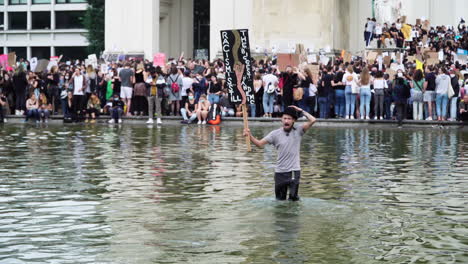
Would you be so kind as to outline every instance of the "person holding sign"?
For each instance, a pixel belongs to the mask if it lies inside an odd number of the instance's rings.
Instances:
[[[272,144],[278,150],[278,154],[275,172],[275,194],[277,200],[286,200],[288,190],[289,188],[289,200],[294,201],[299,200],[298,191],[300,180],[300,148],[302,137],[305,133],[316,121],[315,117],[295,106],[289,106],[284,111],[281,119],[282,127],[269,133],[267,136],[260,140],[253,136],[248,128],[244,128],[244,136],[249,137],[252,143],[261,148],[267,144]],[[301,125],[295,126],[298,117],[298,113],[302,113],[307,119],[306,123]]]

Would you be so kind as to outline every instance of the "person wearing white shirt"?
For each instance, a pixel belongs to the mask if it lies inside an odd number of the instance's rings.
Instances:
[[[357,87],[358,77],[356,73],[355,73],[352,65],[349,65],[346,72],[343,76],[342,83],[346,84],[345,85],[345,118],[348,119],[354,119],[355,106],[356,102],[357,93]]]
[[[86,105],[86,98],[84,94],[87,86],[87,81],[86,79],[82,74],[79,68],[78,67],[75,71],[75,72],[69,82],[69,84],[73,84],[74,92],[73,90],[73,95],[72,104],[75,121],[83,120],[84,118],[84,113]]]
[[[376,119],[382,120],[383,119],[384,107],[384,96],[385,94],[384,89],[388,89],[388,85],[387,81],[383,78],[383,73],[379,70],[376,74],[376,78],[373,82],[374,90],[374,110]]]
[[[264,117],[271,117],[273,112],[273,106],[275,97],[276,89],[277,85],[278,87],[278,82],[279,82],[277,77],[271,73],[267,73],[262,79],[264,87],[263,101],[264,113]]]

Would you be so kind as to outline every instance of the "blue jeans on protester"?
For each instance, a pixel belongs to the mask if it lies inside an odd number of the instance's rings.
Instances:
[[[269,113],[269,114],[273,113],[273,108],[275,93],[272,93],[270,94],[266,92],[264,92],[263,97],[263,104],[264,112],[265,114]]]
[[[458,106],[458,98],[459,97],[455,96],[450,99],[450,117],[454,122],[457,118],[459,104]]]
[[[218,104],[219,102],[219,95],[215,94],[209,94],[208,96],[208,100],[210,103],[211,104]]]
[[[354,117],[355,108],[356,98],[356,94],[354,94],[353,95],[351,86],[346,86],[345,91],[345,113],[346,117],[352,116]]]
[[[336,117],[344,117],[345,115],[345,91],[343,90],[335,90],[335,113]]]
[[[39,121],[39,114],[38,109],[30,109],[32,110],[27,110],[26,113],[26,120],[24,121],[28,121],[31,117],[36,119],[36,121]]]
[[[250,114],[251,117],[256,117],[256,105],[254,104],[249,104]]]
[[[370,108],[371,96],[371,92],[370,88],[361,88],[360,93],[360,111],[361,117],[368,117],[370,114]]]
[[[437,116],[439,117],[446,118],[447,114],[448,96],[447,94],[437,94],[436,97],[436,108]]]
[[[385,118],[387,120],[393,119],[392,118],[392,110],[391,112],[392,97],[390,96],[385,96],[384,99]]]
[[[328,118],[328,114],[329,106],[328,101],[329,103],[329,98],[325,96],[326,97],[318,97],[319,110],[320,114],[320,118]]]

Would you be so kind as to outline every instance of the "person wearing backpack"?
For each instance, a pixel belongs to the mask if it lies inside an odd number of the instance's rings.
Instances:
[[[179,114],[181,97],[181,88],[183,85],[182,77],[177,68],[177,67],[173,66],[171,69],[170,74],[167,79],[167,83],[169,88],[170,88],[169,99],[171,107],[171,112],[174,116]]]
[[[406,113],[406,108],[408,99],[410,96],[410,88],[406,79],[402,71],[398,69],[397,75],[393,83],[393,98],[397,112],[396,115],[398,123],[398,127],[402,127],[402,122],[405,117]]]
[[[275,75],[271,73],[271,69],[267,69],[267,74],[262,77],[262,80],[264,88],[263,98],[262,99],[263,103],[264,115],[263,117],[272,117],[274,100],[275,100],[276,91],[278,84],[279,80],[278,79]]]

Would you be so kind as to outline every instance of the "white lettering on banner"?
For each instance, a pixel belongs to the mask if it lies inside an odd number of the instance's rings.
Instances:
[[[231,76],[232,74],[232,68],[231,63],[229,60],[229,54],[231,51],[229,43],[228,36],[227,32],[222,32],[222,37],[223,51],[225,54],[225,59],[226,57],[225,64],[225,69],[227,77],[226,82],[228,90],[228,92],[231,96],[231,101],[236,103],[236,99],[234,95],[234,86],[233,81]]]

